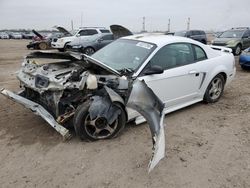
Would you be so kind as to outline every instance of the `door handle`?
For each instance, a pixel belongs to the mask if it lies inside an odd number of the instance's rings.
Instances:
[[[190,72],[189,70],[189,74],[193,74],[191,75],[195,74],[196,77],[199,76],[199,72],[198,72],[195,70],[191,70]]]
[[[190,72],[189,70],[189,74],[194,74],[199,73],[195,70],[191,70]]]

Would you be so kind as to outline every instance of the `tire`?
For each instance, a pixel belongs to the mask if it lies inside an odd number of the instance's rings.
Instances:
[[[66,42],[68,43],[65,43],[63,50],[63,52],[66,52],[67,48],[67,45],[71,42]]]
[[[113,104],[116,105],[120,108],[121,112],[121,113],[115,121],[111,125],[107,125],[106,119],[101,117],[99,117],[91,121],[90,118],[88,110],[90,106],[90,102],[86,102],[84,103],[78,107],[75,113],[73,122],[76,134],[83,140],[93,141],[112,138],[118,135],[122,130],[125,127],[126,119],[125,113],[123,108],[118,104]],[[100,123],[99,125],[95,124],[99,122]],[[101,126],[99,128],[95,127],[97,126]],[[98,129],[98,134],[97,132]]]
[[[48,47],[47,43],[43,42],[41,42],[38,46],[38,48],[42,50],[46,50]]]
[[[59,53],[60,52],[64,52],[64,48],[58,48]]]
[[[206,44],[208,43],[204,40],[200,41],[204,44]]]
[[[91,55],[96,52],[95,51],[92,47],[86,47],[83,51],[83,53],[90,56]]]
[[[241,54],[242,48],[241,44],[238,44],[235,49],[234,51],[234,55],[237,56],[239,56]]]
[[[241,65],[241,69],[244,70],[245,70],[249,71],[250,69],[250,68],[245,66]]]
[[[217,74],[219,75],[215,76],[209,84],[206,90],[204,97],[204,101],[208,103],[213,103],[218,101],[222,95],[224,90],[225,81],[224,77],[220,74]]]

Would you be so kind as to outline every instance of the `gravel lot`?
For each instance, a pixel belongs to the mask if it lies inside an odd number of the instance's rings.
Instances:
[[[74,136],[69,142],[63,142],[59,134],[40,118],[21,106],[1,96],[0,97],[0,187],[87,187],[91,188],[116,187],[160,187],[177,188],[181,187],[188,188],[219,188],[235,187],[250,188],[250,182],[250,76],[250,72],[240,70],[237,58],[237,76],[230,86],[226,88],[223,96],[220,101],[214,104],[199,103],[167,115],[165,119],[166,126],[166,147],[167,155],[151,173],[147,174],[147,167],[151,154],[151,139],[150,132],[146,124],[136,126],[128,125],[122,135],[115,139],[90,143],[81,141]],[[29,52],[25,47],[28,41],[24,40],[0,40],[0,86],[18,92],[19,86],[14,73],[19,69],[23,56]]]

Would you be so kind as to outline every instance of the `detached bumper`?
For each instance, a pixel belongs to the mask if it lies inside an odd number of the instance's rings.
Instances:
[[[47,123],[63,136],[63,140],[66,140],[70,138],[71,136],[68,129],[57,123],[53,116],[39,104],[25,98],[10,91],[5,89],[1,89],[1,94],[12,100],[21,104],[32,111],[34,113],[37,115],[41,116]]]

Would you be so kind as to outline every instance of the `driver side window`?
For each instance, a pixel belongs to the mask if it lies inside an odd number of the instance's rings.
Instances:
[[[176,43],[174,44],[170,44],[163,47],[158,51],[150,61],[150,65],[152,66],[155,65],[162,67],[164,70],[180,66],[182,66],[193,63],[194,61],[194,56],[193,54],[191,45],[187,43]]]
[[[248,30],[244,33],[243,38],[247,38],[250,37],[250,30]]]

